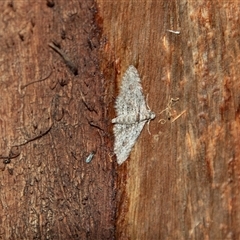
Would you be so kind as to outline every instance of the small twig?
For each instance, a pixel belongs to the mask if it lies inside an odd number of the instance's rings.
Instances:
[[[78,75],[78,68],[76,66],[64,52],[58,47],[53,43],[50,43],[47,45],[60,55],[63,59],[66,65],[74,75]]]
[[[187,110],[185,110],[178,115],[178,116],[173,119],[171,123],[173,123],[175,121],[184,114]]]

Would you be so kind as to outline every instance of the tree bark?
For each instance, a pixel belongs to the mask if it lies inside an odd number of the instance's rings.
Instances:
[[[104,79],[100,71],[99,62],[99,51],[101,35],[101,30],[97,23],[95,18],[97,10],[94,1],[49,1],[1,1],[0,5],[1,15],[1,48],[1,102],[0,111],[1,119],[0,123],[1,135],[0,150],[2,165],[0,197],[1,226],[0,235],[2,239],[114,239],[114,221],[115,217],[113,167],[109,156],[110,136],[108,132],[107,112],[104,94]],[[95,153],[91,162],[87,163],[86,160],[91,152]]]
[[[239,15],[240,7],[238,1],[150,1],[79,1],[49,0],[44,1],[1,1],[0,6],[0,54],[1,58],[0,151],[1,164],[0,187],[0,209],[1,215],[0,238],[7,239],[240,239],[239,185],[240,125],[239,70]],[[145,126],[126,163],[118,167],[113,151],[113,137],[111,120],[115,115],[114,106],[123,74],[130,64],[138,69],[142,81],[143,91],[150,107],[158,116],[150,124],[150,136]]]
[[[135,65],[141,75],[144,94],[148,96],[148,104],[155,113],[160,113],[155,120],[150,122],[150,136],[145,126],[127,162],[118,168],[117,220],[116,239],[240,239],[240,204],[239,185],[240,131],[239,126],[240,120],[239,75],[239,14],[240,8],[239,1],[116,1],[112,2],[99,0],[99,14],[103,19],[103,35],[108,41],[108,47],[105,52],[107,60],[114,56],[119,74],[117,78],[117,85],[121,86],[121,77],[129,65]],[[180,100],[175,102],[171,98]]]

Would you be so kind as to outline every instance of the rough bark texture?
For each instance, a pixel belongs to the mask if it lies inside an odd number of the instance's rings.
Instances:
[[[0,210],[1,214],[0,239],[114,239],[114,186],[112,166],[108,149],[111,149],[107,127],[108,121],[105,94],[105,83],[99,67],[99,51],[101,35],[101,30],[95,17],[97,10],[93,1],[0,1],[0,47],[1,65],[0,88],[1,96],[0,117],[0,129],[1,133],[0,144],[1,165],[2,171],[0,177]],[[96,152],[94,158],[89,164],[84,161],[92,151]]]
[[[239,18],[240,6],[238,1],[165,1],[161,0],[129,1],[58,1],[49,0],[45,1],[0,1],[0,8],[0,73],[0,154],[2,171],[0,177],[0,210],[1,214],[0,239],[115,239],[203,239],[240,239],[240,199],[239,190],[240,162],[240,83],[239,52],[240,22]],[[117,168],[117,180],[115,185],[114,173],[116,164],[112,152],[113,141],[110,120],[114,115],[114,103],[121,81],[122,74],[131,63],[139,70],[145,95],[149,95],[148,102],[152,110],[158,113],[165,109],[150,125],[151,136],[144,128],[127,162]],[[92,151],[97,152],[90,164],[84,161]],[[169,30],[179,30],[180,34],[170,33]],[[180,99],[172,105],[170,98]],[[159,119],[166,119],[166,124],[160,124]],[[115,200],[115,186],[118,193]],[[117,208],[115,221],[115,203]]]
[[[118,168],[118,182],[117,239],[240,239],[239,179],[240,135],[239,122],[240,107],[239,78],[240,73],[239,62],[239,39],[240,35],[239,24],[239,16],[240,6],[238,1],[111,1],[98,0],[99,6],[99,14],[103,19],[103,37],[107,38],[108,46],[105,53],[108,59],[114,57],[118,72],[117,81],[120,86],[122,74],[130,64],[136,65],[142,78],[144,93],[149,94],[148,103],[153,111],[160,112],[166,108],[170,98],[180,98],[170,110],[171,120],[162,125],[158,121],[162,118],[168,119],[169,114],[165,116],[166,111],[149,124],[152,135],[148,134],[145,127],[127,162]],[[171,33],[166,30],[180,30],[180,34]],[[187,111],[175,120],[175,116]]]

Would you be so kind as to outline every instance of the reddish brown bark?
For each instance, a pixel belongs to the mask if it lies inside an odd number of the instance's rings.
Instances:
[[[0,235],[2,239],[120,239],[240,239],[239,185],[240,125],[239,77],[239,20],[238,13],[240,9],[238,1],[96,1],[47,1],[39,2],[21,1],[1,1],[0,6],[0,50],[1,60],[0,151],[2,172],[0,176],[0,206],[1,218]],[[117,168],[117,183],[114,178],[115,159],[112,150],[113,139],[110,120],[114,115],[114,103],[121,81],[121,76],[131,63],[137,68],[141,76],[144,93],[152,110],[158,113],[168,108],[150,124],[151,136],[145,127],[127,161]],[[84,161],[92,151],[97,152],[90,164]],[[180,98],[174,105],[168,104],[171,98]],[[166,30],[179,30],[180,34],[171,33]],[[164,125],[158,122],[162,117],[167,121]],[[115,216],[115,203],[117,207]]]
[[[127,162],[118,168],[118,182],[117,239],[240,239],[239,221],[240,211],[239,181],[238,177],[240,172],[239,164],[240,150],[239,110],[240,108],[238,75],[240,77],[239,58],[239,1],[117,1],[112,2],[99,0],[99,13],[103,19],[103,35],[108,41],[108,47],[105,52],[109,59],[114,58],[118,63],[118,70],[117,83],[121,85],[121,76],[130,64],[135,65],[140,73],[145,95],[149,94],[148,102],[152,110],[158,113],[166,108],[170,98],[180,98],[170,111],[172,117],[169,122],[165,111],[149,124],[152,135],[148,134],[146,128],[142,132]],[[163,117],[168,121],[163,125],[157,122]],[[179,30],[180,34],[171,33],[166,30]]]
[[[0,126],[1,136],[0,143],[1,165],[2,171],[0,177],[1,186],[0,191],[0,202],[1,222],[0,235],[2,239],[114,239],[114,186],[112,166],[109,151],[111,145],[109,141],[107,113],[104,95],[104,79],[100,72],[99,63],[99,51],[101,36],[101,30],[95,18],[97,9],[93,1],[63,1],[1,1],[0,5],[1,15],[0,25],[1,47],[0,51],[1,59],[1,87]],[[90,164],[84,161],[92,151],[97,152]]]

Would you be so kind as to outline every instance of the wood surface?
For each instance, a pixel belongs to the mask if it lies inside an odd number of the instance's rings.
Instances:
[[[101,29],[95,21],[95,17],[97,9],[93,1],[62,1],[0,1],[1,21],[0,31],[1,41],[0,47],[1,57],[1,83],[0,130],[1,134],[0,143],[1,164],[0,187],[0,202],[1,222],[0,233],[1,239],[112,239],[114,235],[114,220],[115,216],[113,164],[109,158],[110,141],[112,137],[108,132],[107,112],[104,95],[104,79],[100,71],[99,50],[101,38]],[[86,163],[86,159],[92,151],[96,152],[94,158],[90,163]],[[2,163],[12,156],[16,156],[8,164]]]
[[[239,1],[169,1],[157,0],[86,1],[66,0],[28,1],[0,1],[0,100],[0,218],[0,239],[7,239],[240,239],[240,181],[240,81],[239,52],[240,22],[239,18],[240,6]],[[139,71],[145,96],[151,109],[158,116],[149,125],[150,135],[145,126],[127,161],[118,167],[113,151],[114,139],[111,120],[115,116],[114,105],[121,83],[121,78],[129,65],[134,65]],[[86,159],[91,152],[96,152],[91,162],[86,164]],[[179,35],[167,30],[180,31]]]
[[[169,98],[180,99],[170,109],[171,120],[168,120],[169,114],[165,111],[150,123],[151,136],[147,131],[147,126],[143,131],[134,148],[128,161],[117,169],[118,196],[116,233],[117,239],[240,239],[239,187],[240,128],[240,94],[239,39],[240,35],[239,22],[240,1],[116,1],[112,2],[99,0],[99,14],[103,20],[103,35],[107,40],[108,46],[105,52],[109,59],[114,55],[119,73],[116,86],[120,87],[122,74],[130,64],[136,66],[141,76],[144,93],[148,96],[148,104],[156,114],[169,107]],[[180,35],[172,33],[166,30],[180,31]],[[167,119],[165,124],[157,123],[161,119]]]

